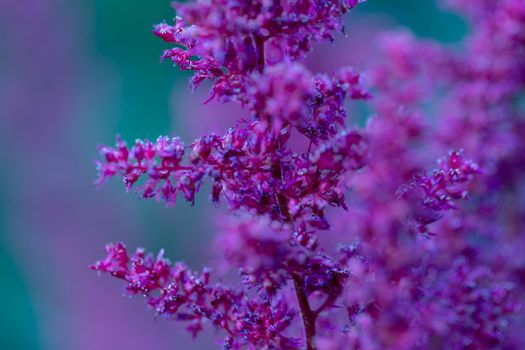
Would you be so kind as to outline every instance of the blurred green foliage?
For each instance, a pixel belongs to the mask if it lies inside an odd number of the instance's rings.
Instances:
[[[37,323],[33,307],[33,300],[29,294],[27,282],[21,274],[8,248],[4,243],[6,230],[5,209],[7,204],[3,197],[0,196],[0,301],[0,349],[19,350],[37,350],[41,349],[37,327]],[[6,194],[6,189],[0,186],[0,192]],[[2,178],[0,176],[0,183],[5,183]]]
[[[35,317],[32,302],[24,280],[17,269],[17,267],[4,247],[0,244],[0,274],[2,281],[2,290],[0,293],[0,349],[25,350],[36,350],[41,349],[38,340],[37,323]]]
[[[129,138],[143,137],[154,138],[169,131],[170,122],[169,105],[169,94],[171,86],[182,77],[175,69],[171,69],[169,63],[159,64],[159,58],[162,52],[167,46],[162,40],[155,37],[152,33],[153,25],[164,20],[170,21],[174,16],[174,12],[170,5],[170,1],[144,1],[124,2],[120,0],[97,0],[93,2],[94,10],[93,25],[94,29],[93,46],[93,53],[103,59],[116,74],[119,80],[118,123],[114,132],[118,132]]]
[[[428,0],[369,0],[356,9],[355,13],[372,14],[381,14],[395,19],[398,23],[398,25],[410,28],[416,35],[428,38],[432,38],[445,43],[454,43],[460,41],[467,31],[467,26],[464,20],[456,14],[449,11],[442,5],[443,1],[439,5],[436,1]]]

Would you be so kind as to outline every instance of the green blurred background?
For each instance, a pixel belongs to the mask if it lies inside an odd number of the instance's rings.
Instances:
[[[123,240],[131,247],[139,245],[155,251],[165,246],[169,258],[186,260],[196,268],[213,261],[210,246],[213,228],[212,209],[205,195],[200,196],[194,209],[182,202],[169,209],[153,201],[138,200],[136,196],[124,192],[117,180],[97,192],[92,184],[96,174],[93,162],[97,156],[96,145],[112,143],[117,132],[130,141],[138,137],[154,138],[161,134],[177,133],[186,138],[194,136],[187,126],[199,120],[188,121],[188,104],[180,101],[193,101],[186,86],[187,76],[172,68],[169,63],[159,64],[159,55],[166,45],[151,34],[152,25],[175,16],[167,0],[144,1],[100,0],[3,0],[0,9],[0,136],[3,144],[0,150],[0,209],[0,349],[99,349],[211,349],[220,347],[207,338],[194,343],[175,325],[159,320],[145,310],[142,301],[121,298],[121,284],[97,276],[86,267],[103,254],[105,242]],[[417,35],[452,44],[458,42],[467,31],[467,26],[460,18],[437,7],[433,1],[409,0],[370,0],[349,15],[349,31],[353,21],[379,23],[385,27],[409,26]]]

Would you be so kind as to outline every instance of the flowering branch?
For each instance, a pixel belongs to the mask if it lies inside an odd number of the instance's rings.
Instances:
[[[146,296],[148,303],[160,315],[173,319],[190,323],[187,329],[195,338],[202,329],[203,320],[207,320],[227,334],[224,343],[224,349],[236,349],[243,343],[252,344],[258,348],[265,346],[276,346],[281,349],[297,349],[297,340],[283,335],[294,316],[292,311],[288,309],[285,303],[276,299],[259,303],[250,300],[246,294],[229,289],[219,284],[212,286],[210,282],[210,271],[206,269],[200,274],[192,273],[184,263],[177,263],[172,266],[168,260],[164,259],[162,250],[155,259],[151,254],[146,255],[142,249],[138,249],[133,255],[129,256],[124,245],[119,243],[106,245],[107,257],[90,267],[98,271],[108,273],[127,282],[127,291],[132,294],[142,294]]]
[[[123,179],[126,190],[135,189],[142,197],[162,200],[171,206],[180,195],[192,205],[203,181],[211,183],[211,200],[214,204],[225,203],[231,210],[215,242],[222,267],[239,269],[242,284],[234,288],[212,283],[209,269],[195,274],[183,263],[171,264],[161,253],[155,257],[139,249],[130,256],[122,243],[106,246],[107,256],[91,267],[125,281],[129,294],[144,294],[148,304],[164,317],[189,323],[188,331],[196,337],[207,322],[224,334],[223,349],[310,350],[379,349],[410,350],[428,348],[465,349],[519,348],[519,341],[504,335],[511,318],[519,311],[518,292],[523,286],[523,260],[514,261],[512,250],[524,246],[518,235],[505,235],[508,214],[498,206],[504,193],[521,193],[524,173],[523,110],[516,101],[523,97],[525,64],[520,58],[525,44],[525,6],[517,0],[488,1],[450,0],[453,5],[466,11],[474,26],[463,56],[432,43],[419,41],[405,33],[390,34],[381,41],[383,59],[370,73],[376,93],[370,104],[375,111],[363,129],[349,125],[345,103],[349,100],[369,100],[372,96],[363,86],[362,75],[351,68],[340,68],[329,74],[313,74],[302,61],[315,43],[334,40],[333,32],[344,29],[342,16],[362,1],[353,0],[245,1],[201,0],[192,3],[174,4],[177,14],[174,24],[161,23],[152,32],[173,46],[161,55],[183,70],[193,71],[189,86],[195,90],[204,80],[212,83],[208,101],[237,102],[251,118],[240,119],[222,135],[206,134],[187,146],[177,137],[160,136],[156,141],[138,140],[130,147],[119,137],[115,147],[100,146],[98,185],[117,175]],[[512,232],[525,228],[524,212],[516,205],[512,217]],[[477,198],[466,211],[460,204],[474,189]],[[426,171],[437,155],[448,153],[433,171]],[[352,240],[334,253],[331,244]],[[425,123],[428,104],[437,110]],[[343,209],[335,214],[329,208]]]

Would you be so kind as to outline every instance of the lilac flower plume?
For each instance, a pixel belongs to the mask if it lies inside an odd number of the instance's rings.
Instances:
[[[525,345],[523,310],[525,287],[524,229],[525,111],[525,3],[520,0],[482,1],[450,0],[445,5],[465,15],[472,27],[459,52],[430,40],[422,41],[407,32],[385,33],[379,43],[380,58],[367,70],[368,82],[355,68],[343,67],[318,75],[310,71],[303,60],[317,43],[334,40],[335,31],[344,31],[344,15],[362,1],[199,1],[174,5],[177,13],[174,24],[161,23],[152,32],[172,46],[161,55],[182,70],[193,71],[189,86],[195,90],[204,80],[212,83],[207,101],[239,103],[245,114],[223,134],[208,133],[185,145],[179,137],[160,136],[156,141],[138,140],[130,147],[119,137],[115,147],[100,146],[102,158],[97,164],[100,184],[115,176],[122,177],[126,190],[173,205],[179,197],[193,204],[200,188],[209,188],[212,203],[230,208],[213,244],[219,258],[217,269],[195,272],[184,263],[170,263],[161,252],[155,256],[138,249],[130,255],[123,243],[106,245],[107,256],[91,267],[125,281],[128,293],[143,295],[158,315],[183,323],[194,338],[207,325],[219,330],[223,349],[366,349],[522,349]],[[373,111],[363,128],[346,115],[351,100],[362,100]],[[238,283],[224,284],[227,271],[239,271]]]

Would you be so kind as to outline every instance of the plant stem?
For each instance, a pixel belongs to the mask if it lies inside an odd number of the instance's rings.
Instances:
[[[295,286],[294,287],[303,323],[304,330],[307,350],[315,350],[314,337],[316,332],[315,325],[315,321],[316,315],[312,311],[310,307],[308,299],[304,290],[304,280],[299,274],[295,273],[291,275]]]
[[[257,56],[257,64],[258,70],[261,74],[264,71],[266,59],[265,58],[264,41],[265,41],[261,36],[257,35],[255,35],[253,39],[255,43],[255,47]]]
[[[311,308],[306,294],[304,288],[304,279],[298,272],[289,272],[294,284],[294,288],[303,324],[305,338],[306,350],[316,350],[314,339],[316,332],[315,322],[318,314],[313,312]],[[290,223],[293,228],[294,225],[294,221],[288,209],[288,201],[286,197],[281,194],[277,195],[281,213],[283,216],[284,221]],[[280,163],[272,165],[272,176],[276,179],[280,179],[283,183],[281,165]]]

